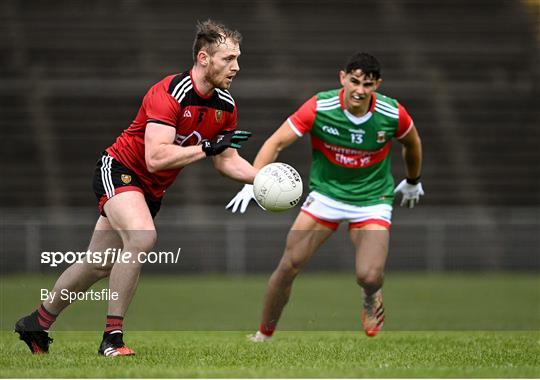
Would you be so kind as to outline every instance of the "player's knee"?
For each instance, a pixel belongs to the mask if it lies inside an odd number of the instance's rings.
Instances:
[[[303,266],[299,263],[293,260],[282,260],[279,265],[277,269],[278,272],[284,277],[290,279],[294,279],[296,276],[300,271],[302,267]]]
[[[92,269],[92,270],[94,274],[98,279],[102,279],[107,277],[109,276],[112,269],[112,265],[111,264],[108,264],[104,265],[95,265]]]
[[[80,268],[79,270],[82,278],[91,278],[97,281],[108,276],[112,268],[112,264],[105,262],[87,262],[78,264]]]
[[[360,286],[364,287],[377,288],[381,286],[383,281],[383,273],[381,269],[375,268],[370,268],[365,270],[357,272],[356,275],[357,282]]]
[[[157,238],[157,234],[155,230],[139,230],[135,231],[125,231],[123,235],[123,239],[124,247],[129,247],[137,249],[140,252],[147,252],[151,250],[155,244]]]

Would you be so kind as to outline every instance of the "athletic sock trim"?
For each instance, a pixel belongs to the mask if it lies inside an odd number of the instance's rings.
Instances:
[[[120,316],[114,316],[108,315],[106,320],[106,324],[104,332],[107,333],[122,333],[123,329],[123,320],[124,318]]]
[[[261,323],[260,328],[259,326],[259,331],[263,334],[270,337],[271,336],[272,336],[275,330],[276,326],[275,324],[267,324]]]
[[[42,330],[48,330],[55,321],[56,321],[57,315],[55,315],[46,310],[42,303],[36,311],[37,311],[37,317],[39,325],[44,329]]]

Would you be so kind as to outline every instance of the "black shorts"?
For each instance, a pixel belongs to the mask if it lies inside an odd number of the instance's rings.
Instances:
[[[97,162],[93,182],[93,188],[98,201],[98,208],[101,215],[106,216],[103,206],[107,201],[115,195],[127,191],[138,191],[144,194],[147,205],[153,219],[156,216],[161,206],[161,199],[157,200],[149,198],[147,194],[145,193],[137,176],[132,170],[124,166],[105,151]]]

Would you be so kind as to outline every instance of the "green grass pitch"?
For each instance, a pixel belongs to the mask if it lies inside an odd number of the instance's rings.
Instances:
[[[534,275],[494,274],[474,274],[440,275],[388,273],[385,288],[385,303],[387,318],[384,331],[375,338],[368,338],[360,330],[359,316],[361,301],[353,275],[304,273],[298,280],[274,340],[266,344],[250,344],[244,336],[257,327],[267,276],[226,277],[222,276],[143,276],[135,299],[126,318],[126,341],[138,354],[132,358],[104,358],[96,355],[106,308],[105,302],[81,302],[69,308],[56,324],[51,334],[55,341],[48,356],[33,356],[11,330],[15,319],[38,304],[39,288],[52,286],[55,277],[2,276],[1,281],[0,327],[0,377],[296,377],[499,377],[540,377],[540,280]],[[97,285],[96,290],[106,286],[105,282]]]

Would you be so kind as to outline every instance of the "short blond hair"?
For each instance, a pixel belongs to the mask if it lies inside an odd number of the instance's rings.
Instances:
[[[197,60],[197,55],[200,50],[205,49],[211,57],[215,52],[217,47],[228,39],[235,43],[240,44],[242,40],[242,34],[236,30],[231,30],[224,25],[216,22],[210,19],[203,21],[197,21],[197,30],[195,39],[193,45],[193,58],[195,63]]]

